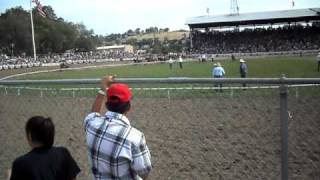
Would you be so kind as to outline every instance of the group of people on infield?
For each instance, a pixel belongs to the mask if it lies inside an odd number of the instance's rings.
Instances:
[[[216,62],[218,63],[215,63],[213,68],[212,71],[212,76],[215,78],[224,78],[226,73],[224,69],[221,64],[222,63]],[[239,60],[240,64],[240,69],[239,67],[240,77],[242,78],[246,78],[248,73],[248,67],[245,60],[243,59],[241,59]],[[222,89],[222,83],[215,83],[215,91],[218,92],[218,91],[220,92],[224,91]],[[246,87],[246,85],[247,84],[243,83],[243,87]],[[220,88],[217,88],[218,87]]]
[[[85,133],[88,152],[88,156],[92,177],[96,180],[119,179],[146,179],[152,168],[151,157],[143,132],[131,126],[130,121],[126,116],[131,108],[132,93],[128,85],[120,83],[114,83],[115,76],[105,76],[101,81],[101,85],[91,109],[91,111],[84,119],[83,125]],[[29,118],[25,126],[26,139],[31,148],[30,152],[15,159],[11,169],[7,170],[7,179],[14,180],[69,180],[76,179],[81,170],[67,148],[63,147],[54,147],[55,126],[51,118],[39,116]],[[103,106],[109,110],[103,115],[101,110]]]

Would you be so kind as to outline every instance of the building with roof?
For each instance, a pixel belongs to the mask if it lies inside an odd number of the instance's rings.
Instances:
[[[192,34],[193,30],[206,29],[204,30],[233,27],[236,28],[248,26],[267,25],[271,25],[269,26],[280,24],[294,24],[300,22],[309,23],[317,21],[320,21],[320,8],[310,8],[306,9],[302,9],[286,10],[276,11],[260,12],[250,13],[234,14],[211,16],[201,16],[189,18],[186,21],[186,25],[188,25],[190,29],[190,46],[193,47],[192,40]]]
[[[105,46],[97,47],[96,50],[102,52],[119,52],[132,53],[134,52],[133,47],[134,46],[128,45],[116,45],[114,46]]]
[[[274,11],[262,12],[248,13],[228,15],[208,16],[202,16],[190,18],[187,19],[186,23],[191,29],[198,28],[221,27],[230,27],[237,26],[267,24],[289,23],[317,21],[320,20],[320,8],[312,8],[308,9],[302,9],[290,10]]]

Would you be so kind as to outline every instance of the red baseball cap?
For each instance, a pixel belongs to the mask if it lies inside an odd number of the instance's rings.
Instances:
[[[112,97],[117,97],[115,98],[119,99],[119,102],[129,102],[131,100],[132,96],[132,94],[128,86],[128,85],[120,83],[114,83],[108,88],[107,93],[107,100],[109,101],[113,101]]]

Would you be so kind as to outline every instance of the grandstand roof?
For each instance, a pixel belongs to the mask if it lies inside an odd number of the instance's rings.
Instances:
[[[297,22],[306,22],[316,20],[320,20],[320,8],[311,8],[307,9],[284,10],[278,11],[271,11],[263,12],[247,13],[232,15],[207,16],[202,16],[190,18],[187,19],[186,24],[191,28],[199,28],[216,27],[239,26],[243,25],[266,24],[284,23]]]

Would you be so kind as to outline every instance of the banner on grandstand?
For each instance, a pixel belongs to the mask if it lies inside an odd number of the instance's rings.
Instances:
[[[39,13],[42,17],[46,17],[46,13],[43,11],[43,7],[39,1],[37,0],[32,0],[32,2],[36,4],[37,9]]]

